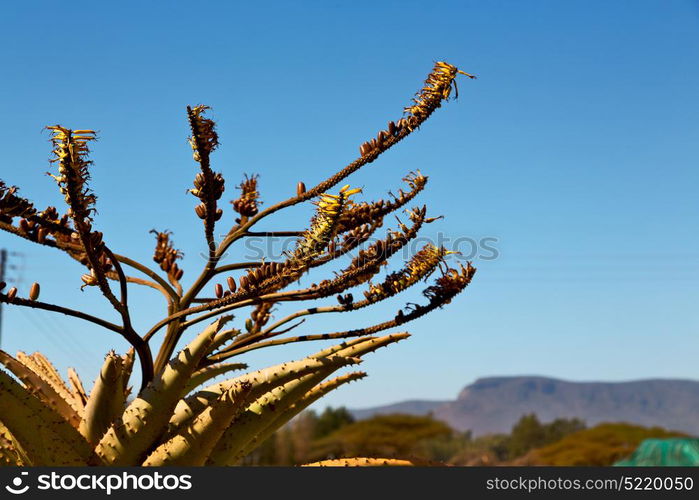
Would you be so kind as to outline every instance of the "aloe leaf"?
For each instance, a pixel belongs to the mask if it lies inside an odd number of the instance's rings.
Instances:
[[[0,369],[0,408],[2,408],[2,421],[14,438],[25,452],[31,463],[52,466],[74,466],[85,465],[91,462],[92,451],[86,440],[58,413],[22,387],[5,372]]]
[[[243,383],[235,386],[226,391],[192,421],[181,429],[178,433],[161,445],[150,455],[143,465],[148,466],[203,466],[207,458],[231,422],[244,408],[247,393],[251,390],[251,384]]]
[[[398,466],[416,466],[417,464],[409,460],[405,460],[386,458],[372,458],[358,457],[356,458],[343,458],[320,461],[303,465],[303,467],[375,467]]]
[[[1,421],[0,423],[0,466],[25,466],[33,465],[27,460],[26,456],[14,437]]]
[[[210,325],[171,360],[162,372],[155,377],[153,381],[146,386],[126,409],[121,417],[111,425],[97,446],[96,452],[108,465],[123,466],[141,464],[147,452],[163,434],[167,428],[167,424],[187,382],[210,346],[222,323],[220,319]]]
[[[239,454],[240,457],[244,457],[269,438],[280,428],[316,401],[330,392],[347,383],[364,378],[367,374],[364,372],[354,372],[337,377],[318,385],[312,389],[299,400],[287,409],[283,411],[254,438]]]
[[[302,399],[304,395],[321,381],[340,367],[329,367],[291,381],[268,392],[259,398],[253,403],[236,419],[232,423],[224,433],[219,442],[212,452],[207,463],[211,465],[233,465],[240,459],[247,445],[282,413],[295,403]],[[357,363],[361,361],[355,358],[351,358]]]
[[[35,396],[48,406],[53,409],[72,425],[77,428],[80,422],[80,417],[74,409],[55,389],[56,385],[50,383],[31,368],[0,349],[0,362],[22,382],[26,387],[27,392]],[[34,363],[32,366],[37,367]]]
[[[49,360],[42,354],[39,351],[27,356],[24,352],[17,352],[17,359],[31,369],[52,386],[55,392],[73,408],[79,419],[81,416],[82,406],[76,399],[57,370]]]
[[[395,334],[390,334],[382,337],[374,338],[370,338],[339,350],[334,354],[341,356],[345,356],[360,357],[364,355],[375,351],[380,348],[405,339],[411,336],[409,333],[399,333]]]
[[[170,433],[175,432],[177,428],[190,420],[200,413],[213,401],[220,397],[222,393],[239,383],[249,383],[253,386],[249,396],[251,401],[261,396],[267,392],[294,379],[328,367],[339,367],[356,362],[344,357],[335,356],[317,359],[307,358],[301,360],[284,363],[253,372],[244,375],[211,385],[185,398],[178,403],[169,424]]]
[[[121,414],[124,410],[125,398],[123,379],[123,359],[112,351],[108,353],[88,399],[79,429],[82,435],[92,444],[96,445],[110,426]]]
[[[220,363],[200,369],[193,373],[185,388],[184,393],[185,395],[189,393],[206,382],[220,375],[233,371],[247,369],[248,365],[244,363]]]
[[[81,405],[84,411],[85,404],[87,403],[88,397],[81,380],[77,372],[72,368],[68,368],[68,380],[70,384],[70,390],[73,395],[75,400]]]

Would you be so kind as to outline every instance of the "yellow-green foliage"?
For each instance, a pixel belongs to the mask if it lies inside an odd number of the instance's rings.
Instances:
[[[429,458],[421,454],[422,448],[427,441],[449,440],[455,438],[453,430],[446,424],[430,417],[397,414],[393,415],[382,415],[350,424],[343,427],[326,437],[315,442],[311,454],[317,460],[327,457],[367,456],[380,457],[413,457],[422,455],[422,458]]]
[[[658,427],[646,427],[624,423],[603,423],[591,428],[573,433],[550,445],[534,450],[515,462],[518,465],[584,466],[608,466],[632,453],[643,440],[651,438],[658,438],[681,437],[682,433],[671,431]]]
[[[224,174],[212,170],[213,154],[219,145],[216,123],[207,116],[208,106],[188,107],[189,141],[198,171],[188,192],[198,200],[193,212],[202,220],[209,257],[188,290],[183,287],[182,252],[174,247],[170,231],[155,231],[154,268],[113,251],[103,233],[97,229],[97,197],[90,188],[91,171],[90,146],[97,137],[93,130],[51,126],[53,177],[66,204],[64,215],[55,206],[39,211],[32,202],[18,195],[18,188],[0,181],[0,230],[63,253],[83,266],[83,274],[71,283],[103,296],[119,318],[115,323],[85,311],[39,299],[41,287],[35,282],[26,296],[0,282],[0,303],[60,313],[93,323],[124,338],[131,347],[124,355],[109,351],[89,395],[75,370],[70,369],[67,383],[42,353],[10,355],[0,350],[0,382],[0,465],[234,465],[315,400],[344,384],[366,376],[363,372],[350,372],[328,380],[338,369],[359,363],[364,355],[408,337],[404,332],[375,337],[450,303],[470,282],[476,270],[469,263],[456,269],[446,265],[447,250],[429,245],[415,255],[403,269],[371,284],[392,257],[414,239],[423,225],[433,222],[424,206],[406,210],[410,227],[399,220],[397,228],[365,245],[384,222],[384,218],[402,208],[424,189],[428,178],[417,172],[404,177],[409,189],[388,200],[355,203],[362,190],[342,185],[342,181],[418,129],[450,96],[458,74],[470,76],[447,63],[438,61],[403,116],[360,147],[359,157],[309,190],[299,181],[295,196],[261,210],[258,175],[246,176],[239,186],[240,196],[231,202],[234,213],[225,229],[215,226],[226,222],[220,201],[225,190]],[[378,324],[332,332],[314,332],[293,337],[284,335],[302,324],[295,319],[321,313],[347,313],[391,298],[435,274],[439,276],[423,290],[424,304],[410,303]],[[247,364],[226,362],[251,350],[290,343],[335,339],[342,343],[304,358],[230,377],[230,371],[247,369]],[[221,263],[233,245],[251,237],[296,236],[296,247],[283,255],[252,262]],[[128,290],[135,286],[146,286],[163,294],[165,316],[147,329],[133,323]],[[255,224],[283,209],[306,202],[317,205],[307,230],[256,232]],[[298,281],[313,269],[353,253],[348,267],[305,289]],[[275,310],[293,302],[307,303],[304,307],[268,325]],[[134,367],[140,369],[140,388],[132,393],[131,378]],[[349,290],[361,286],[366,300],[355,301]],[[339,304],[318,305],[314,302],[336,297]],[[163,343],[154,346],[153,338],[162,331]],[[344,463],[376,465],[371,459]],[[224,374],[230,378],[215,384],[211,380]],[[223,328],[229,322],[237,323],[237,327]],[[385,460],[382,465],[403,463]]]

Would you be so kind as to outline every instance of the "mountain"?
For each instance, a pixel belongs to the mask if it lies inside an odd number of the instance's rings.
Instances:
[[[699,381],[663,379],[653,379],[625,382],[574,382],[538,376],[516,376],[512,377],[491,377],[479,379],[464,388],[454,401],[441,402],[437,401],[413,400],[368,409],[352,410],[354,417],[362,419],[376,414],[405,413],[424,415],[430,413],[459,430],[470,430],[476,435],[510,431],[512,426],[523,414],[535,412],[541,421],[546,422],[559,418],[579,418],[584,420],[588,426],[603,422],[625,422],[649,426],[658,426],[699,436]]]
[[[362,409],[351,410],[353,417],[359,420],[369,418],[377,414],[391,414],[396,413],[423,416],[434,412],[436,409],[448,404],[449,401],[412,400],[411,400],[387,405],[376,408]]]

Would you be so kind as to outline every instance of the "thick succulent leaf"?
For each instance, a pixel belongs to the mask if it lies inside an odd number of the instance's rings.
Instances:
[[[26,458],[23,452],[14,438],[7,428],[0,421],[0,466],[20,466],[31,465]]]
[[[68,387],[58,371],[50,361],[44,355],[39,352],[35,352],[29,356],[41,369],[40,374],[45,376],[57,385],[60,385],[62,389],[68,391]]]
[[[416,466],[417,464],[409,460],[405,460],[386,458],[369,458],[359,457],[357,458],[345,458],[326,460],[303,465],[303,467],[369,467],[392,466]]]
[[[131,388],[128,384],[131,376],[134,364],[135,358],[135,350],[132,346],[126,353],[123,357],[123,363],[122,374],[124,389],[124,397],[127,398],[131,392]]]
[[[82,406],[83,410],[88,400],[88,397],[81,380],[77,372],[72,368],[68,368],[68,380],[70,384],[70,388],[75,400]]]
[[[80,422],[80,417],[70,404],[55,390],[56,385],[50,383],[46,378],[41,376],[31,368],[0,349],[0,362],[24,384],[28,392],[35,396],[48,406],[53,409],[72,425],[77,428]],[[41,371],[41,367],[34,362],[32,365]]]
[[[364,378],[367,374],[364,372],[354,372],[334,378],[313,388],[294,404],[287,409],[283,411],[268,425],[253,438],[239,455],[243,458],[250,453],[256,448],[270,437],[280,428],[316,401],[330,392],[347,383]]]
[[[223,321],[217,320],[202,332],[170,361],[161,374],[156,375],[155,379],[144,389],[126,409],[121,417],[112,424],[100,441],[95,452],[108,464],[117,466],[138,465],[142,463],[146,453],[162,435],[167,428],[167,424],[187,382],[210,346]]]
[[[0,438],[0,466],[23,466],[25,465],[21,459],[17,451],[11,443]]]
[[[342,376],[313,388],[306,394],[285,409],[276,413],[267,411],[265,416],[261,412],[256,425],[261,421],[267,419],[266,423],[257,430],[255,436],[246,443],[235,455],[231,453],[227,456],[221,453],[215,457],[212,454],[212,461],[217,465],[232,465],[249,453],[285,423],[309,405],[328,392],[348,381],[366,376],[362,373]],[[408,333],[400,333],[377,338],[365,338],[360,341],[350,342],[343,345],[335,346],[315,354],[314,356],[322,356],[328,354],[346,356],[362,356],[383,347],[409,337]],[[278,403],[273,403],[272,410],[278,410],[282,405]],[[315,378],[314,385],[326,377]],[[224,435],[221,447],[223,447],[223,441],[228,437]],[[249,417],[254,420],[254,415]],[[238,441],[243,438],[238,436]],[[250,410],[255,406],[251,405]],[[213,460],[220,460],[218,463]],[[221,460],[224,455],[225,459]]]
[[[246,396],[252,386],[246,382],[231,388],[209,406],[192,421],[181,429],[177,434],[161,445],[150,455],[143,465],[148,466],[202,466],[232,420],[243,410],[247,400]]]
[[[177,428],[192,419],[230,388],[241,383],[249,383],[253,386],[249,396],[250,402],[278,386],[282,385],[294,379],[328,367],[339,367],[356,362],[356,360],[335,356],[317,359],[307,358],[297,361],[288,362],[253,372],[244,375],[211,385],[180,401],[177,405],[169,424],[170,433],[176,432]]]
[[[334,354],[341,350],[363,342],[367,340],[376,338],[377,337],[363,336],[365,337],[360,337],[349,339],[339,344],[334,345],[328,348],[322,350],[308,357],[312,358],[321,358],[329,356]]]
[[[193,373],[184,390],[184,395],[188,394],[188,393],[212,379],[220,375],[233,371],[247,369],[248,365],[244,363],[220,363],[214,365],[208,366]]]
[[[227,330],[220,330],[214,338],[213,342],[208,350],[207,355],[212,353],[234,337],[238,335],[240,331],[236,329],[229,329]],[[221,328],[234,317],[231,315],[221,317]]]
[[[94,384],[87,402],[82,420],[79,428],[80,432],[88,441],[94,445],[98,443],[111,424],[123,413],[126,399],[123,377],[123,358],[113,352],[108,353],[98,376]]]
[[[396,334],[390,334],[382,337],[374,338],[370,338],[339,350],[334,354],[341,356],[359,357],[372,352],[380,348],[410,337],[410,333],[398,333]]]
[[[323,369],[300,378],[291,381],[268,392],[254,402],[236,419],[230,425],[213,451],[207,463],[211,465],[233,465],[240,459],[248,444],[283,412],[301,399],[309,391],[325,378],[340,367],[332,367]]]
[[[31,369],[50,385],[59,396],[70,405],[78,416],[78,423],[81,416],[82,407],[77,401],[54,366],[49,362],[47,358],[38,352],[28,355],[20,351],[17,354],[17,359]]]
[[[32,464],[50,466],[74,466],[85,465],[91,462],[92,453],[90,447],[83,437],[58,413],[31,394],[4,371],[0,370],[0,405],[3,423],[24,451]]]

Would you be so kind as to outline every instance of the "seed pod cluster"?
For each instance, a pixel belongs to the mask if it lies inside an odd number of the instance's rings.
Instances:
[[[66,241],[72,232],[69,221],[69,216],[66,214],[60,216],[56,208],[52,206],[48,206],[46,209],[36,215],[32,220],[36,220],[40,226],[47,230],[47,233],[52,235],[57,241]]]
[[[253,289],[259,289],[263,283],[275,277],[280,278],[284,275],[289,275],[291,272],[291,264],[288,262],[283,263],[275,262],[268,262],[256,268],[248,270],[247,274],[242,276],[240,279],[240,289],[248,290]],[[266,291],[268,288],[267,283],[264,287]]]
[[[359,149],[360,156],[365,157],[375,152],[380,152],[390,145],[394,139],[400,136],[403,130],[407,128],[409,124],[409,119],[401,118],[398,122],[388,121],[388,129],[379,131],[376,137],[362,144]]]
[[[95,286],[99,284],[96,270],[92,268],[85,253],[81,253],[79,257],[81,263],[90,269],[90,274],[83,274],[81,278],[83,285],[81,289],[87,286]],[[105,253],[100,253],[97,262],[99,269],[102,274],[110,273],[113,269],[113,264],[109,258]],[[101,238],[101,233],[97,233]]]
[[[403,179],[408,185],[410,189],[407,193],[403,189],[399,189],[397,197],[390,192],[393,199],[388,201],[381,199],[375,202],[369,203],[365,202],[354,205],[343,213],[338,223],[339,227],[338,231],[343,232],[359,225],[380,219],[404,206],[417,196],[417,194],[423,190],[427,182],[428,178],[419,172],[411,172]]]
[[[48,234],[49,234],[48,230],[44,227],[39,226],[36,222],[36,220],[28,220],[24,218],[21,218],[18,223],[17,227],[23,235],[29,239],[40,243],[44,243]]]
[[[367,241],[378,227],[382,226],[382,218],[371,223],[360,226],[346,232],[341,237],[339,243],[334,239],[328,244],[327,251],[325,255],[311,262],[311,267],[316,267],[348,253],[352,251]]]
[[[96,261],[100,272],[104,274],[113,270],[113,264],[104,252],[104,244],[102,240],[103,234],[99,230],[88,234],[88,240],[93,252],[96,256]],[[92,271],[92,265],[85,251],[71,252],[71,253],[78,261]],[[70,237],[71,244],[82,244],[78,234],[74,232]],[[96,279],[95,273],[93,271],[92,276]]]
[[[168,277],[172,280],[178,281],[182,278],[184,271],[178,267],[176,260],[183,258],[183,253],[173,247],[173,243],[170,239],[171,231],[166,231],[160,232],[154,229],[149,232],[156,235],[156,245],[153,259],[156,263],[160,264],[160,268],[167,273]]]
[[[14,186],[7,186],[4,182],[0,180],[0,221],[10,223],[12,222],[13,217],[27,217],[36,213],[36,210],[31,202],[14,194],[18,191],[18,188]]]
[[[431,304],[439,304],[439,306],[449,303],[453,297],[462,291],[471,281],[476,271],[469,261],[466,266],[460,265],[460,269],[449,268],[436,280],[434,285],[424,290],[423,295],[429,299]]]
[[[416,208],[409,212],[409,217],[413,224],[411,228],[400,222],[399,223],[399,231],[389,231],[385,239],[377,241],[366,248],[361,250],[352,260],[345,272],[360,268],[372,262],[382,265],[385,261],[417,235],[417,233],[425,220],[426,214],[426,207]]]
[[[347,309],[351,307],[353,303],[353,295],[350,293],[348,293],[344,295],[342,294],[338,294],[336,298],[339,304],[344,305]]]
[[[231,202],[235,211],[244,217],[252,217],[258,213],[259,197],[259,193],[257,189],[258,176],[254,175],[248,176],[246,173],[244,179],[238,187],[241,191],[241,194],[239,198]]]
[[[205,175],[202,171],[195,176],[194,184],[194,188],[189,190],[189,192],[200,199],[202,202],[195,206],[195,212],[199,218],[203,220],[207,219],[208,210],[207,207],[207,201],[215,202],[220,199],[225,189],[225,181],[221,173],[210,172],[210,176]],[[215,213],[213,220],[217,221],[221,218],[223,213],[222,209],[215,209]]]
[[[374,232],[376,228],[381,227],[383,223],[383,219],[376,219],[369,223],[363,224],[347,232],[342,235],[341,249],[341,253],[347,253],[368,240]]]
[[[439,265],[444,261],[444,257],[449,253],[444,247],[437,247],[431,244],[427,244],[411,258],[403,269],[389,274],[382,283],[370,286],[369,290],[365,291],[364,295],[368,303],[372,303],[385,298],[393,296],[432,274]]]
[[[471,281],[476,271],[469,261],[466,266],[460,265],[460,269],[448,268],[434,284],[423,291],[423,295],[429,299],[429,303],[425,305],[413,304],[408,304],[406,308],[406,312],[399,310],[394,319],[395,326],[411,321],[447,304],[459,293],[465,289]]]
[[[399,224],[400,231],[390,231],[385,239],[377,241],[368,247],[359,251],[357,255],[353,258],[349,266],[334,278],[321,281],[318,285],[316,292],[317,296],[328,296],[345,290],[351,287],[360,285],[368,281],[387,263],[387,259],[397,252],[416,236],[425,219],[426,208],[414,209],[409,215],[414,224],[409,228],[403,224]]]
[[[253,331],[259,331],[266,325],[269,320],[271,316],[271,311],[274,304],[271,302],[263,302],[255,307],[252,312],[250,318],[254,323]]]

